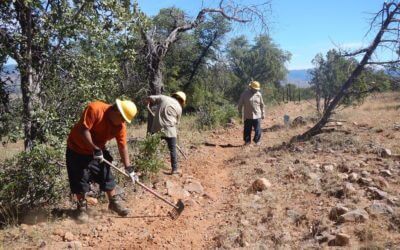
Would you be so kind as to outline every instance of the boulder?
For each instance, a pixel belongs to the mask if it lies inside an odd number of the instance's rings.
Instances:
[[[263,191],[267,189],[273,185],[266,179],[264,178],[260,178],[256,180],[255,180],[252,185],[253,192],[254,191]]]

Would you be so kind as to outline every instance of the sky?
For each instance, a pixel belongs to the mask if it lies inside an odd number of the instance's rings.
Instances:
[[[383,1],[373,0],[271,0],[271,12],[268,16],[269,22],[269,34],[276,44],[282,49],[288,51],[292,54],[292,58],[290,62],[287,66],[290,70],[297,69],[305,69],[313,67],[311,62],[317,53],[321,53],[325,54],[329,49],[340,47],[350,49],[356,49],[367,44],[372,40],[370,36],[365,36],[369,28],[369,21],[378,10],[382,7]],[[198,1],[180,0],[139,0],[138,3],[143,12],[151,16],[156,15],[161,8],[174,6],[182,9],[194,18],[202,6],[207,7],[215,7],[219,1],[211,0]],[[244,34],[251,40],[262,31],[259,27],[248,28],[235,25],[234,31],[230,34],[230,38]],[[266,1],[254,0],[237,1],[243,4],[260,3]]]
[[[356,49],[367,44],[372,40],[370,36],[365,36],[369,28],[369,21],[378,10],[382,7],[383,1],[373,0],[270,0],[271,6],[271,13],[267,13],[269,22],[269,35],[278,46],[285,51],[289,51],[292,55],[291,61],[286,65],[290,70],[297,69],[306,69],[314,67],[311,62],[317,53],[321,53],[325,54],[329,49],[340,47],[350,49]],[[216,7],[220,0],[205,0],[201,1],[195,0],[138,0],[141,10],[150,16],[156,15],[160,9],[173,6],[182,9],[191,17],[195,17],[202,7]],[[258,34],[262,32],[260,27],[254,26],[246,26],[234,25],[234,30],[228,35],[227,39],[241,35],[245,35],[251,40]],[[236,0],[234,1],[243,4],[263,3],[268,0]],[[11,60],[7,63],[14,63]]]

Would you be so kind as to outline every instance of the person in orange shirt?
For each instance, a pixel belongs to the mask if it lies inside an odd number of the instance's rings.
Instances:
[[[66,162],[71,192],[77,196],[77,202],[78,220],[84,222],[88,219],[85,195],[89,190],[90,182],[95,182],[99,184],[102,191],[106,192],[109,200],[109,209],[121,216],[127,216],[130,211],[122,205],[121,197],[115,193],[115,181],[109,166],[101,160],[105,159],[111,162],[112,158],[105,146],[108,140],[115,138],[117,143],[120,156],[125,169],[129,174],[133,174],[133,168],[130,164],[127,143],[126,122],[129,124],[137,113],[136,105],[132,101],[116,99],[116,103],[112,105],[99,101],[89,103],[85,109],[79,121],[72,129],[68,137],[66,155]]]

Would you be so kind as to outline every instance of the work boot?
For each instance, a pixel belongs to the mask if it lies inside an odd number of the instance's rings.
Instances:
[[[117,213],[119,216],[123,216],[124,217],[128,215],[130,211],[129,209],[123,206],[121,197],[119,195],[115,195],[111,197],[109,201],[109,205],[108,208],[113,211]]]
[[[182,174],[182,170],[181,172],[180,168],[175,168],[177,169],[172,169],[171,171],[171,175],[181,175]]]
[[[85,199],[81,200],[78,200],[77,203],[77,214],[76,218],[78,222],[83,223],[84,223],[88,222],[89,218],[87,211],[87,203]]]

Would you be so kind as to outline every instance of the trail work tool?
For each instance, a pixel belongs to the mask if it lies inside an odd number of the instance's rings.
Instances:
[[[172,219],[177,219],[184,209],[184,205],[181,199],[180,201],[180,198],[176,204],[174,204],[161,196],[161,195],[156,192],[139,181],[137,175],[133,174],[129,174],[117,167],[107,160],[103,158],[103,161],[123,175],[131,179],[133,183],[136,183],[144,189],[155,196],[156,197],[172,207],[173,207],[173,210],[168,213]]]
[[[186,160],[187,160],[187,156],[186,155],[183,151],[181,147],[177,144],[176,146],[179,152],[182,154],[185,159]],[[153,111],[151,109],[150,104],[147,104],[147,108],[150,114],[154,117],[155,115]]]

